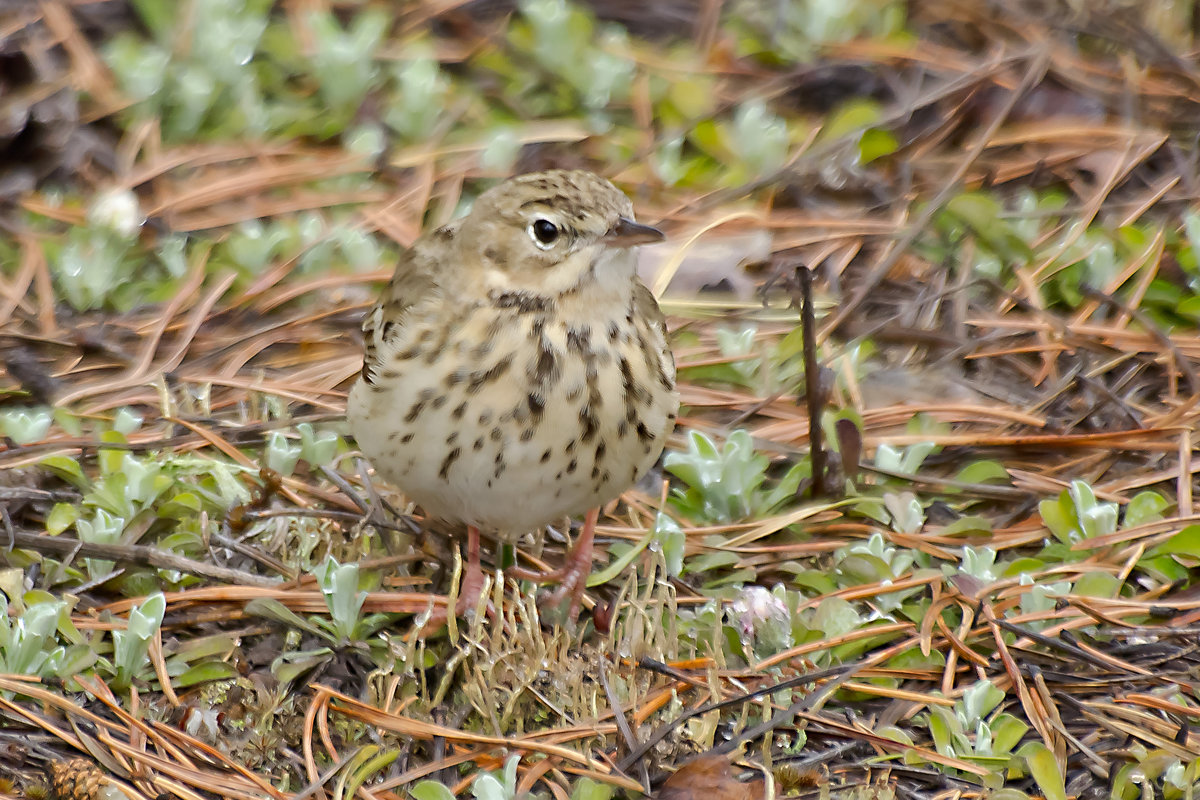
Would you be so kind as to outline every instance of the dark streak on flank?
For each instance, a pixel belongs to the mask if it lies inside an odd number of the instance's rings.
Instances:
[[[590,337],[591,339],[591,330],[588,325],[578,329],[573,327],[568,328],[566,338],[568,348],[586,359],[594,358],[594,353],[591,348]]]
[[[625,409],[625,418],[630,424],[634,423],[638,415],[637,401],[638,393],[631,366],[628,359],[623,355],[619,359],[619,368],[622,379],[622,398]]]
[[[440,327],[437,340],[433,343],[425,354],[424,363],[433,366],[446,348],[452,335],[456,335],[460,328],[463,321],[463,315],[459,314]]]
[[[595,437],[598,429],[598,418],[592,409],[591,405],[584,405],[580,410],[579,417],[580,421],[583,426],[583,430],[580,439],[584,442],[589,442]]]
[[[420,414],[426,405],[434,397],[434,390],[426,388],[421,391],[416,402],[412,405],[404,418],[404,422],[409,423],[414,422]]]
[[[467,389],[468,394],[472,394],[477,393],[484,385],[497,381],[510,367],[514,357],[510,354],[499,361],[489,369],[484,371],[475,371],[472,375],[468,384]]]
[[[444,480],[448,478],[448,472],[451,466],[461,455],[461,448],[455,447],[449,451],[439,470],[439,476]]]

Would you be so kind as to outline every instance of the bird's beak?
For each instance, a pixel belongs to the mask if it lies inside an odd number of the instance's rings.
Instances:
[[[664,234],[655,227],[644,225],[623,217],[618,220],[617,224],[606,233],[602,240],[607,244],[614,247],[628,247],[659,242],[665,239]]]

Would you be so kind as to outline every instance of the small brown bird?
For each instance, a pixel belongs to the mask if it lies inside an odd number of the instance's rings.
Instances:
[[[467,216],[422,236],[402,258],[389,285],[364,322],[365,367],[349,397],[348,416],[359,445],[378,471],[433,517],[468,525],[467,563],[457,613],[474,606],[483,584],[479,547],[480,529],[509,540],[571,515],[587,512],[582,531],[563,569],[537,578],[562,583],[549,602],[557,608],[569,597],[569,618],[577,616],[591,564],[592,542],[599,508],[636,482],[655,463],[674,424],[678,406],[673,358],[667,344],[664,318],[651,292],[636,276],[633,246],[663,239],[660,230],[634,222],[631,201],[607,180],[586,171],[551,171],[517,176],[482,193]]]

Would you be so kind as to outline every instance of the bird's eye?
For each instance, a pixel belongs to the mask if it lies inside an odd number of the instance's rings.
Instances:
[[[537,219],[529,226],[529,232],[535,243],[539,248],[546,249],[550,247],[558,238],[560,234],[559,228],[553,223],[545,219]]]

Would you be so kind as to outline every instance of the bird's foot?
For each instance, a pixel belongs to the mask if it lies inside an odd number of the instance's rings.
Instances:
[[[481,567],[479,533],[477,528],[468,526],[467,558],[454,607],[454,616],[463,617],[480,607],[487,584],[487,579]],[[449,623],[449,609],[446,605],[434,609],[428,619],[414,632],[418,635],[427,635],[436,631]],[[496,614],[490,603],[485,606],[484,612],[490,618],[494,618]]]
[[[543,619],[552,624],[576,621],[582,606],[592,565],[592,556],[595,527],[598,519],[599,509],[593,509],[587,513],[583,527],[562,568],[549,572],[542,573],[513,568],[506,571],[510,576],[542,583],[559,581],[557,588],[541,596],[538,603]]]

